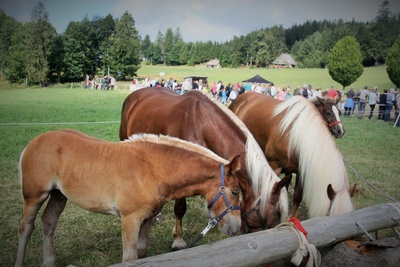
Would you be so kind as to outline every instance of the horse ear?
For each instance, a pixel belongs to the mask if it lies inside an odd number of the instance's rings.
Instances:
[[[324,107],[326,104],[326,99],[318,96],[316,96],[317,100],[316,104],[317,103],[320,103],[318,104]]]
[[[349,189],[349,193],[352,198],[354,196],[356,191],[357,183],[356,183]]]
[[[279,176],[282,170],[282,167],[280,167],[278,168],[273,170],[276,175]]]
[[[335,103],[336,106],[341,100],[342,96],[341,92],[337,90],[337,96],[335,100],[336,100]]]
[[[240,155],[236,155],[238,156],[235,156],[232,160],[229,165],[230,165],[230,172],[234,173],[238,172],[241,168],[240,159]]]
[[[291,176],[286,176],[278,182],[276,182],[274,187],[275,191],[275,192],[279,192],[282,188],[287,186],[291,181]]]
[[[327,191],[328,197],[332,202],[333,200],[336,195],[336,193],[333,189],[331,184],[330,183],[327,187]]]

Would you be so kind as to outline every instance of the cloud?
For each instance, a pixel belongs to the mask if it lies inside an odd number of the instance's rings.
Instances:
[[[153,41],[159,31],[164,34],[167,28],[180,29],[185,42],[196,41],[220,41],[230,40],[235,36],[245,35],[255,30],[281,25],[286,29],[296,24],[302,24],[308,20],[337,20],[341,18],[345,21],[355,20],[366,22],[374,19],[383,0],[363,0],[362,2],[353,0],[300,0],[296,1],[288,0],[217,0],[171,0],[165,1],[151,0],[41,0],[45,5],[50,21],[59,33],[63,33],[70,21],[82,21],[86,13],[91,20],[95,14],[104,17],[110,14],[116,19],[121,17],[126,10],[133,16],[139,34],[143,37],[148,34]],[[9,15],[21,22],[30,22],[32,10],[39,0],[0,0],[0,7]],[[396,14],[400,13],[400,0],[389,0],[392,13]]]

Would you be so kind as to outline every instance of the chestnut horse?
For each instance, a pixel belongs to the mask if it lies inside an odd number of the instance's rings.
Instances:
[[[208,148],[224,158],[230,158],[234,155],[240,154],[241,167],[237,174],[243,198],[241,205],[242,219],[250,231],[258,230],[274,226],[287,219],[288,211],[288,201],[286,187],[287,181],[281,179],[274,173],[254,138],[247,128],[228,108],[209,96],[199,91],[190,91],[180,96],[169,88],[144,88],[131,93],[123,102],[120,130],[120,139],[122,140],[134,133],[148,133],[169,135],[197,143]],[[175,211],[176,221],[173,231],[174,241],[171,249],[180,249],[186,247],[182,231],[182,220],[186,210],[186,199],[175,200]]]
[[[313,103],[325,121],[332,135],[337,138],[341,138],[345,134],[345,130],[340,118],[341,113],[337,106],[337,105],[340,100],[340,96],[336,99],[329,98],[325,97],[316,97],[307,100]],[[277,104],[280,102],[276,102]],[[280,100],[275,100],[278,101]]]
[[[301,96],[295,96],[285,101],[278,101],[268,96],[255,93],[246,93],[239,96],[229,107],[245,124],[252,133],[262,149],[272,168],[278,172],[299,174],[296,181],[293,199],[293,205],[290,217],[297,217],[299,206],[303,196],[308,207],[310,217],[315,217],[345,213],[354,210],[350,195],[348,177],[342,156],[338,149],[332,136],[329,132],[325,122],[313,104]]]
[[[59,218],[68,199],[82,208],[93,212],[114,215],[121,218],[123,251],[122,261],[126,261],[145,256],[148,236],[154,217],[162,208],[164,204],[173,199],[198,195],[203,195],[209,204],[212,222],[219,225],[222,232],[229,235],[237,234],[241,226],[239,188],[236,172],[240,169],[239,156],[233,157],[231,163],[202,146],[175,138],[147,134],[131,136],[127,141],[116,143],[96,139],[74,130],[60,130],[45,133],[31,140],[21,155],[20,162],[21,187],[23,198],[23,212],[19,229],[18,255],[15,266],[23,266],[27,244],[33,231],[36,215],[45,201],[49,199],[42,216],[43,232],[43,266],[55,266],[54,243],[53,236]]]

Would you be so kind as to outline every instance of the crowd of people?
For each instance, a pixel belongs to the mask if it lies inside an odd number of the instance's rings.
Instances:
[[[85,81],[85,89],[104,90],[113,90],[117,89],[117,85],[115,77],[106,75],[104,76],[96,76],[92,78],[91,80],[89,75],[86,75]]]
[[[210,85],[202,80],[197,80],[191,81],[187,78],[180,82],[171,77],[167,79],[162,79],[146,77],[140,86],[137,79],[132,80],[132,84],[142,87],[166,87],[181,94],[191,90],[198,90],[211,93],[212,96],[220,101],[224,104],[228,104],[235,100],[238,95],[248,92],[253,92],[268,95],[279,100],[284,101],[296,95],[300,95],[308,99],[325,96],[334,99],[339,97],[338,91],[332,86],[323,92],[321,87],[314,88],[309,84],[305,84],[294,89],[293,92],[290,86],[275,86],[274,83],[267,84],[246,82],[242,83],[237,82],[224,84],[221,80],[215,81]],[[369,114],[366,114],[370,120],[373,118],[375,110],[378,110],[377,120],[389,122],[391,114],[394,108],[395,114],[396,126],[400,126],[400,120],[396,120],[399,115],[400,109],[400,93],[393,88],[384,90],[381,94],[377,87],[371,88],[367,86],[356,91],[352,85],[345,94],[344,111],[344,116],[351,116],[357,108],[357,115],[358,119],[362,119],[366,111],[366,106],[369,105]],[[94,77],[91,81],[86,75],[85,84],[85,88],[90,88],[98,90],[112,90],[117,88],[115,77],[110,76]]]
[[[344,107],[345,112],[344,113],[345,116],[350,116],[350,114],[354,114],[355,109],[357,108],[358,114],[357,115],[358,119],[362,119],[366,111],[366,106],[368,105],[370,109],[368,116],[369,120],[373,118],[375,109],[377,106],[378,113],[377,117],[378,121],[383,121],[388,122],[391,118],[391,114],[394,109],[395,115],[394,119],[396,120],[399,115],[400,111],[400,93],[393,88],[389,89],[390,90],[384,89],[382,93],[379,92],[378,87],[370,88],[367,86],[364,87],[355,92],[352,85],[346,93],[346,101]],[[397,120],[396,126],[400,126],[400,121]]]

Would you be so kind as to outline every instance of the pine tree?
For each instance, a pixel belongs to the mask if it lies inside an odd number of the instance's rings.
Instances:
[[[360,46],[355,38],[351,36],[347,36],[339,40],[331,50],[328,56],[328,66],[329,73],[333,80],[341,84],[343,88],[350,85],[354,82],[360,77],[363,72],[362,57],[360,50]]]
[[[55,29],[49,21],[48,16],[43,3],[39,2],[34,8],[31,18],[31,22],[26,25],[28,28],[28,33],[26,37],[27,68],[28,78],[29,82],[43,86],[45,82],[49,70],[48,63],[48,57],[50,54],[50,50],[52,43],[52,39],[56,33]]]
[[[390,49],[386,60],[387,66],[387,72],[390,79],[396,86],[398,88],[400,88],[400,37],[398,37],[396,41]]]
[[[140,67],[140,43],[138,35],[138,32],[135,27],[135,22],[131,14],[126,11],[121,18],[116,21],[115,26],[115,35],[111,39],[112,41],[112,45],[110,49],[111,57],[111,73],[115,75],[116,73],[120,78],[124,79],[128,76],[131,77],[135,76],[137,71]]]

